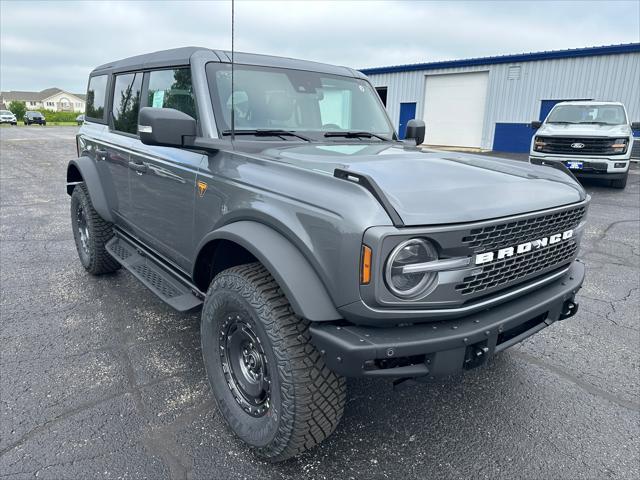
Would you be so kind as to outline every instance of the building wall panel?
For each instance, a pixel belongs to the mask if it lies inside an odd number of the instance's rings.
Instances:
[[[640,121],[640,53],[617,54],[509,63],[374,74],[368,76],[375,86],[388,86],[387,109],[396,129],[398,125],[400,102],[417,102],[416,116],[423,119],[426,76],[432,75],[483,71],[489,71],[489,78],[482,143],[482,148],[489,149],[493,148],[496,123],[508,124],[513,123],[523,124],[539,118],[541,100],[570,99],[591,99],[603,101],[620,101],[624,103],[632,121]],[[509,66],[520,66],[520,78],[512,80],[508,78]]]

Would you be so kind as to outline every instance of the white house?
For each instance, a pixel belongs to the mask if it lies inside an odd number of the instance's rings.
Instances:
[[[39,92],[19,91],[14,91],[0,92],[0,104],[4,104],[4,108],[8,108],[11,101],[21,101],[25,102],[27,110],[43,110],[62,111],[85,112],[85,94],[76,94],[68,92],[58,88],[49,88]]]

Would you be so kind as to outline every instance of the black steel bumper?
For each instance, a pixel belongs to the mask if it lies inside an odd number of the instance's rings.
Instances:
[[[481,365],[488,357],[513,345],[553,323],[574,316],[578,307],[574,299],[583,282],[585,271],[584,265],[576,260],[565,275],[556,281],[519,298],[472,315],[457,319],[393,327],[343,326],[316,323],[311,326],[312,342],[323,354],[328,367],[342,375],[351,377],[370,376],[394,378],[439,376],[451,374]]]

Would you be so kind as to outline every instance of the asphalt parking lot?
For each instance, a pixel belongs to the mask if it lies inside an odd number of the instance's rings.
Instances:
[[[580,311],[576,317],[556,324],[495,358],[489,365],[456,378],[394,390],[390,384],[367,380],[349,381],[345,415],[336,432],[316,449],[277,466],[259,460],[228,432],[214,405],[201,360],[198,313],[178,315],[124,271],[98,278],[87,275],[78,262],[70,227],[69,200],[64,188],[66,161],[75,156],[75,127],[0,128],[0,284],[0,478],[146,478],[295,479],[442,478],[637,478],[640,474],[640,294],[640,174],[636,163],[624,192],[593,183],[586,186],[593,198],[581,255],[588,267],[587,280],[579,295]]]

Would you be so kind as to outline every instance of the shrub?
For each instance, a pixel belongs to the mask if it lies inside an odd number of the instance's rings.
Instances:
[[[46,117],[47,122],[75,122],[77,116],[81,114],[80,112],[69,112],[57,111],[59,112],[48,110],[42,109],[38,110]]]
[[[26,106],[25,102],[19,101],[13,101],[9,103],[8,108],[16,117],[19,121],[22,119],[26,111]]]

